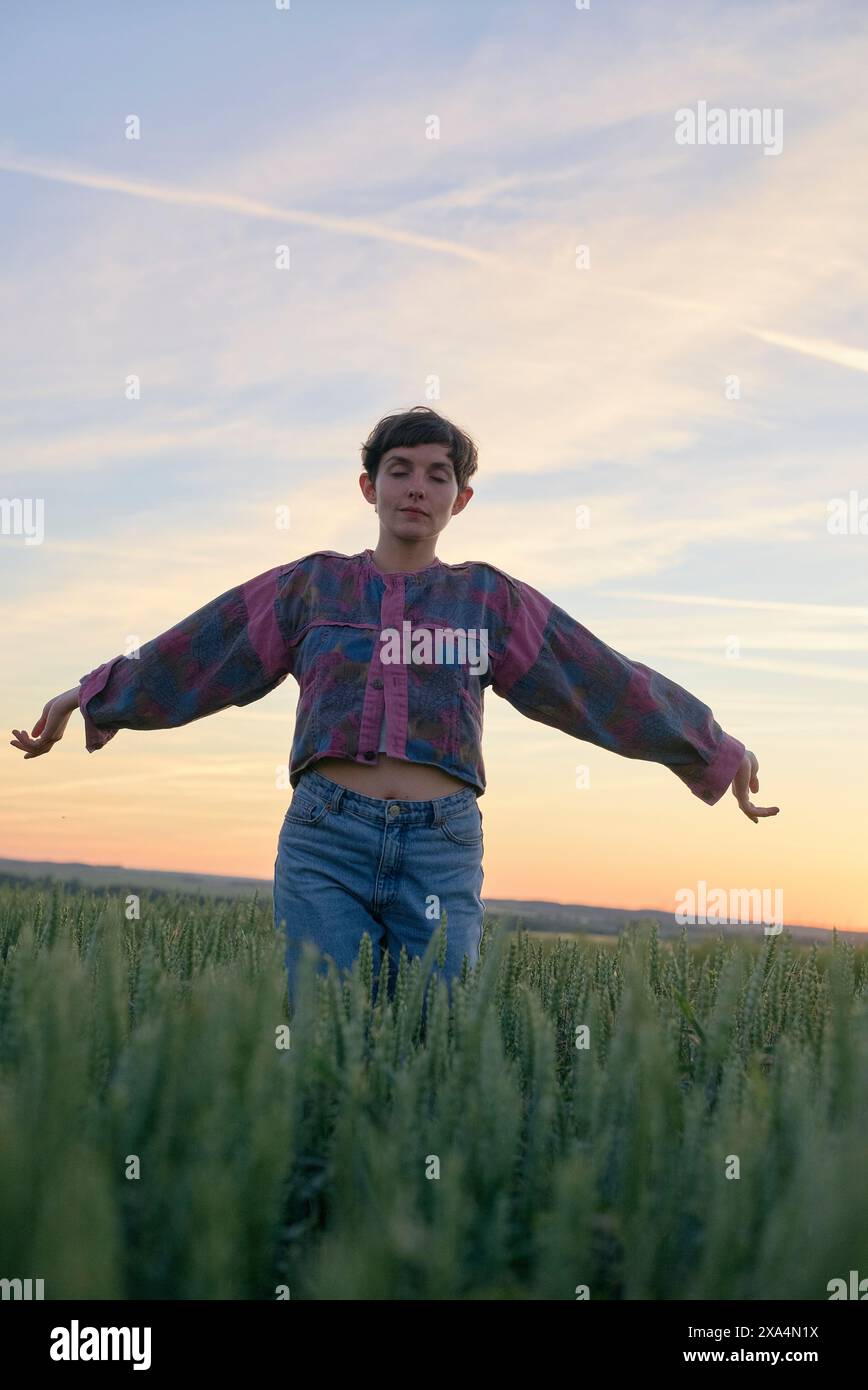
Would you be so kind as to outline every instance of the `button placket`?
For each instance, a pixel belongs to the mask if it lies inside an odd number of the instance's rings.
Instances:
[[[378,701],[372,692],[383,690],[384,684],[382,677],[378,673],[382,671],[379,634],[375,634],[369,669],[369,677],[364,699],[359,735],[361,756],[368,761],[372,761],[377,757],[378,749],[373,745],[379,743],[379,731],[382,721],[384,705],[382,701]],[[381,630],[382,628],[382,604],[381,606]]]
[[[382,648],[381,639],[384,628],[394,628],[401,635],[405,608],[405,588],[403,575],[383,576],[384,588],[380,610],[380,631],[376,636],[359,733],[361,757],[370,762],[377,758],[379,737],[383,716],[388,707],[390,714],[388,720],[390,737],[396,738],[403,748],[401,729],[406,726],[407,687],[406,669],[400,665],[383,667],[381,655]],[[376,702],[371,692],[383,690],[382,702]],[[388,679],[389,691],[385,690]]]

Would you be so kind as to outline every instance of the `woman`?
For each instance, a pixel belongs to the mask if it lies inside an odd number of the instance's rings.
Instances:
[[[434,554],[439,534],[470,502],[478,451],[469,437],[434,411],[420,406],[380,421],[362,448],[361,491],[380,519],[377,546],[351,556],[321,550],[272,569],[225,593],[143,647],[134,660],[120,655],[81,678],[80,685],[49,702],[31,734],[15,729],[13,745],[36,757],[58,742],[75,707],[84,715],[87,751],[102,747],[119,730],[176,727],[226,707],[257,701],[293,673],[300,687],[290,765],[293,795],[279,838],[274,881],[275,925],[286,929],[290,1004],[303,943],[309,940],[341,968],[351,966],[366,931],[373,941],[375,978],[387,957],[390,994],[401,947],[420,957],[445,912],[446,952],[440,963],[447,982],[478,959],[483,924],[482,815],[477,802],[486,786],[481,748],[484,692],[487,685],[529,717],[624,756],[661,762],[709,805],[731,785],[741,810],[754,822],[779,810],[752,806],[748,792],[758,792],[757,758],[718,725],[707,706],[672,681],[609,647],[537,590],[484,561],[446,565]]]

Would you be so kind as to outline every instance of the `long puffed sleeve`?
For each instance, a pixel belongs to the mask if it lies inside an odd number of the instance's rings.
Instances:
[[[657,762],[669,768],[698,798],[713,806],[731,784],[745,753],[745,745],[721,729],[708,706],[667,677],[611,648],[535,588],[506,575],[507,582],[500,606],[505,619],[499,654],[492,659],[492,689],[527,717],[628,758]]]
[[[294,635],[300,625],[304,580],[298,560],[269,570],[215,598],[170,629],[144,644],[136,655],[119,655],[80,678],[79,705],[84,719],[86,748],[89,753],[103,747],[119,729],[149,730],[178,727],[231,706],[243,706],[260,699],[282,682],[292,669]]]

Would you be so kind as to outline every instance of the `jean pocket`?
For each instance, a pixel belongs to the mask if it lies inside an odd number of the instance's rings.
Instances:
[[[284,823],[311,825],[316,825],[321,821],[330,809],[328,804],[325,800],[306,789],[296,788],[290,804],[284,818]]]
[[[473,803],[460,806],[448,814],[439,827],[443,836],[453,844],[476,848],[480,848],[483,843],[483,836],[481,812],[475,799]]]

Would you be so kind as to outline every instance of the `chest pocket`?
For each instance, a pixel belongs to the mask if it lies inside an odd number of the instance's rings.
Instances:
[[[303,707],[309,711],[309,725],[315,741],[327,737],[332,747],[343,747],[352,752],[356,750],[361,711],[375,636],[373,629],[341,623],[318,623],[304,637],[303,665],[306,675],[299,704],[299,718]]]

